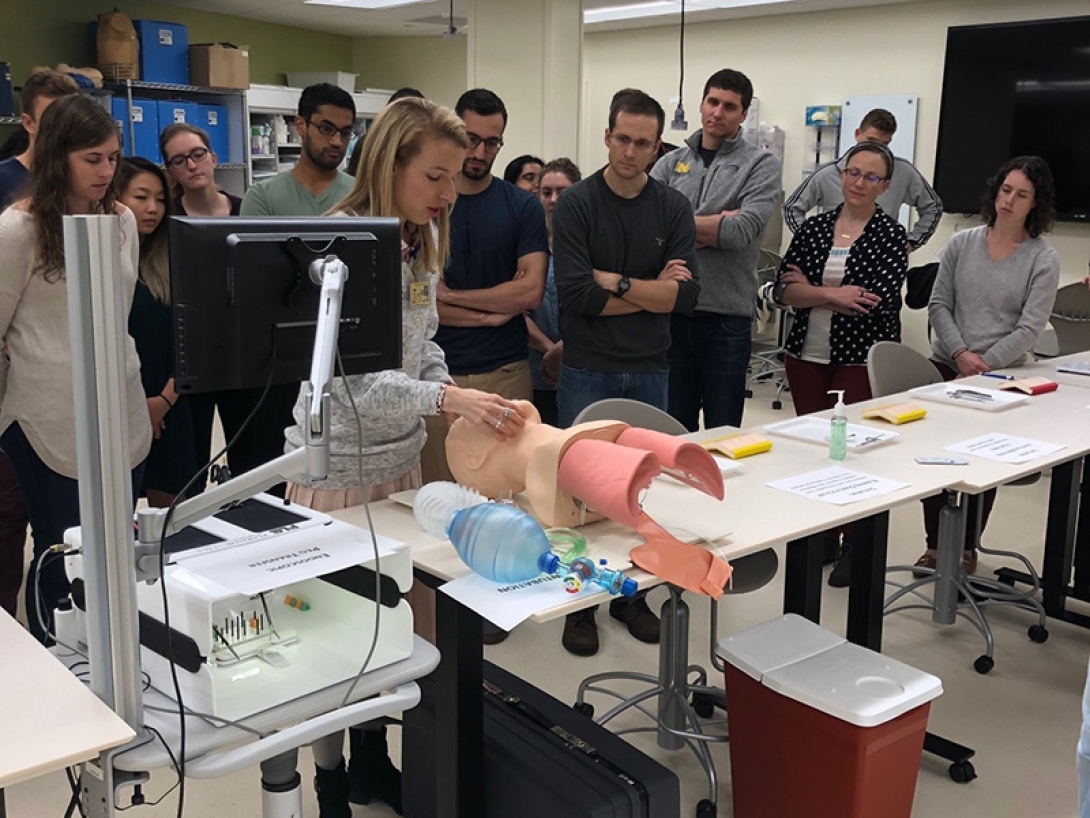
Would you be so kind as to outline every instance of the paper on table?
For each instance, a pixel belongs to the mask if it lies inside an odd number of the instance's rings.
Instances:
[[[260,542],[208,553],[184,561],[183,566],[191,573],[206,578],[239,594],[252,595],[337,571],[373,560],[373,550],[369,533],[361,529],[353,529],[357,538],[346,536],[319,536],[313,528],[303,532],[293,532]],[[400,543],[388,537],[376,535],[380,555],[390,554]]]
[[[525,582],[510,584],[501,584],[475,574],[471,574],[446,583],[439,587],[441,591],[505,630],[510,630],[534,614],[570,601],[573,595],[568,593],[560,577],[543,575]],[[582,594],[601,589],[588,585]]]
[[[906,487],[910,484],[838,467],[832,467],[767,483],[771,487],[801,496],[835,505],[844,505],[863,500],[882,496]]]
[[[973,455],[996,461],[1012,464],[1020,464],[1048,455],[1065,448],[1064,445],[1011,436],[997,433],[992,433],[944,447],[946,451]]]

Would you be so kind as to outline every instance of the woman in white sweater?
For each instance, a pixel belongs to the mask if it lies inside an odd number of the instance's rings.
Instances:
[[[940,264],[927,310],[933,330],[932,360],[947,381],[1023,364],[1045,328],[1056,296],[1060,270],[1058,253],[1040,236],[1050,231],[1055,218],[1053,177],[1045,160],[1035,156],[1024,156],[1009,160],[989,182],[982,203],[983,226],[957,232],[940,251]],[[940,512],[946,500],[940,495],[923,500],[927,551],[915,564],[922,568],[935,569]],[[975,573],[977,560],[973,526],[968,526],[962,565],[967,573]],[[995,489],[982,494],[982,532],[996,498]]]
[[[348,507],[421,486],[420,455],[425,439],[423,415],[461,416],[500,439],[513,438],[524,421],[515,403],[492,394],[453,385],[441,350],[432,339],[438,326],[435,291],[449,248],[449,211],[455,200],[454,179],[460,170],[468,142],[463,122],[450,110],[423,99],[404,98],[389,105],[366,133],[354,190],[334,209],[333,215],[398,217],[402,228],[402,369],[335,380],[331,403],[331,463],[329,477],[318,484],[290,483],[287,498],[323,512]],[[342,755],[343,736],[339,733],[314,744],[320,818],[349,818],[349,794],[357,804],[379,798],[401,814],[401,777],[387,757],[384,728],[351,729],[351,760],[346,772]],[[305,402],[302,392],[293,412],[297,425],[286,430],[287,451],[302,446]],[[427,616],[417,608],[417,619]]]
[[[113,178],[120,153],[116,126],[109,114],[89,97],[75,95],[56,100],[43,114],[34,150],[32,187],[29,195],[0,214],[0,336],[5,340],[7,356],[0,355],[0,447],[11,460],[25,499],[32,530],[35,560],[27,579],[26,602],[31,631],[46,644],[54,607],[70,590],[61,559],[52,555],[43,562],[40,576],[35,576],[39,558],[50,546],[63,541],[63,531],[79,524],[76,440],[62,219],[65,214],[116,214],[120,216],[120,265],[127,315],[137,278],[139,241],[133,213],[115,201]],[[153,435],[140,377],[140,364],[132,339],[126,334],[124,360],[128,399],[129,457],[135,497]],[[44,628],[36,613],[38,598],[44,614]]]

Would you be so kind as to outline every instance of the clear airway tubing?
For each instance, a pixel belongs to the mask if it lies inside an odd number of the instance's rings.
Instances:
[[[476,573],[488,579],[505,584],[526,582],[544,574],[554,574],[563,578],[567,591],[576,592],[587,583],[594,583],[610,592],[631,596],[637,591],[636,583],[619,572],[597,566],[591,560],[577,556],[567,558],[582,551],[581,543],[563,556],[553,554],[549,537],[536,520],[516,506],[492,503],[475,491],[450,482],[429,483],[419,490],[414,501],[414,516],[426,532],[440,539],[449,538],[463,561]],[[557,540],[570,542],[572,532],[565,531]]]

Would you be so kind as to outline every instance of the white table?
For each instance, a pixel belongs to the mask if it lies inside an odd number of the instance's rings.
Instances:
[[[102,751],[125,744],[135,737],[135,732],[114,713],[59,661],[5,612],[0,609],[0,653],[4,658],[5,673],[0,674],[0,817],[4,814],[2,788],[94,758]]]

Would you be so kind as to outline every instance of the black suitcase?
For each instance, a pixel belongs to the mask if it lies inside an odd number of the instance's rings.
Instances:
[[[488,662],[484,663],[484,754],[485,818],[679,818],[679,781],[675,774],[619,737],[525,681]],[[406,818],[430,818],[435,814],[433,712],[434,683],[430,677],[420,680],[422,704],[405,714],[403,743],[404,811]]]

